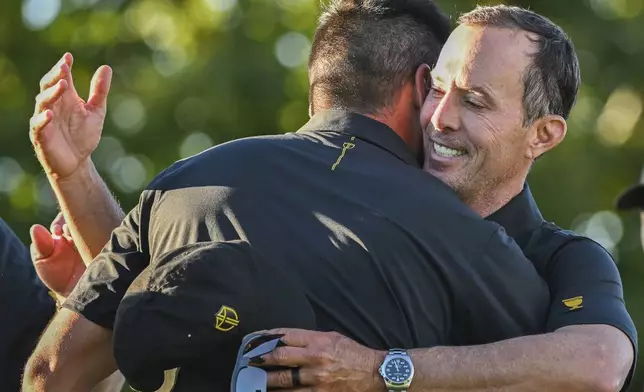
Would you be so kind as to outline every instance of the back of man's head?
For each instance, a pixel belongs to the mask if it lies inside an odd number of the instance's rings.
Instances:
[[[432,0],[331,0],[322,13],[314,38],[309,62],[310,98],[310,113],[325,109],[344,109],[366,114],[375,114],[392,105],[398,91],[407,80],[412,81],[418,67],[422,64],[434,65],[438,58],[441,48],[448,38],[451,29],[449,19]]]

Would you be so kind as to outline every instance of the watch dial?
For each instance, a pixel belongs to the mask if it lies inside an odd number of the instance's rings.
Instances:
[[[408,361],[400,358],[395,358],[388,362],[385,368],[385,374],[387,378],[394,382],[399,383],[406,381],[411,375],[411,367]]]

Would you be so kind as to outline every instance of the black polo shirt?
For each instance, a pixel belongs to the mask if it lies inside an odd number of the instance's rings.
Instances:
[[[527,184],[521,193],[514,198],[510,202],[486,219],[501,224],[522,249],[524,253],[534,264],[549,286],[551,297],[551,303],[548,315],[546,332],[551,332],[566,326],[590,324],[605,324],[618,328],[629,337],[635,349],[635,357],[637,357],[637,331],[625,305],[622,284],[618,269],[610,254],[600,245],[591,239],[563,229],[545,220],[539,210]]]
[[[4,221],[0,218],[0,383],[2,391],[19,391],[21,378],[24,366],[36,345],[41,334],[55,311],[55,305],[46,288],[39,279],[32,264],[28,250]]]
[[[531,263],[498,224],[483,220],[463,204],[446,184],[423,172],[404,142],[388,126],[364,116],[341,111],[319,112],[297,133],[246,138],[219,145],[193,157],[178,162],[160,174],[141,195],[140,202],[113,233],[105,250],[92,262],[64,306],[107,328],[112,328],[117,306],[131,282],[146,266],[162,254],[183,245],[200,241],[246,240],[270,262],[287,271],[306,293],[315,311],[319,330],[334,330],[376,349],[427,347],[443,344],[479,344],[542,331],[549,299],[547,287]]]

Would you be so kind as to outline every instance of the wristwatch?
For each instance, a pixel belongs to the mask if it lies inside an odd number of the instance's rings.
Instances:
[[[390,349],[379,369],[379,373],[383,378],[388,392],[405,392],[410,387],[414,374],[414,367],[410,357],[406,350],[402,349]]]

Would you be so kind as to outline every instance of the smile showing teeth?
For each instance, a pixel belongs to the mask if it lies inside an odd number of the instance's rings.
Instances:
[[[433,146],[435,150],[440,156],[449,157],[454,157],[463,155],[466,153],[463,151],[461,151],[450,148],[436,143],[434,143]]]

